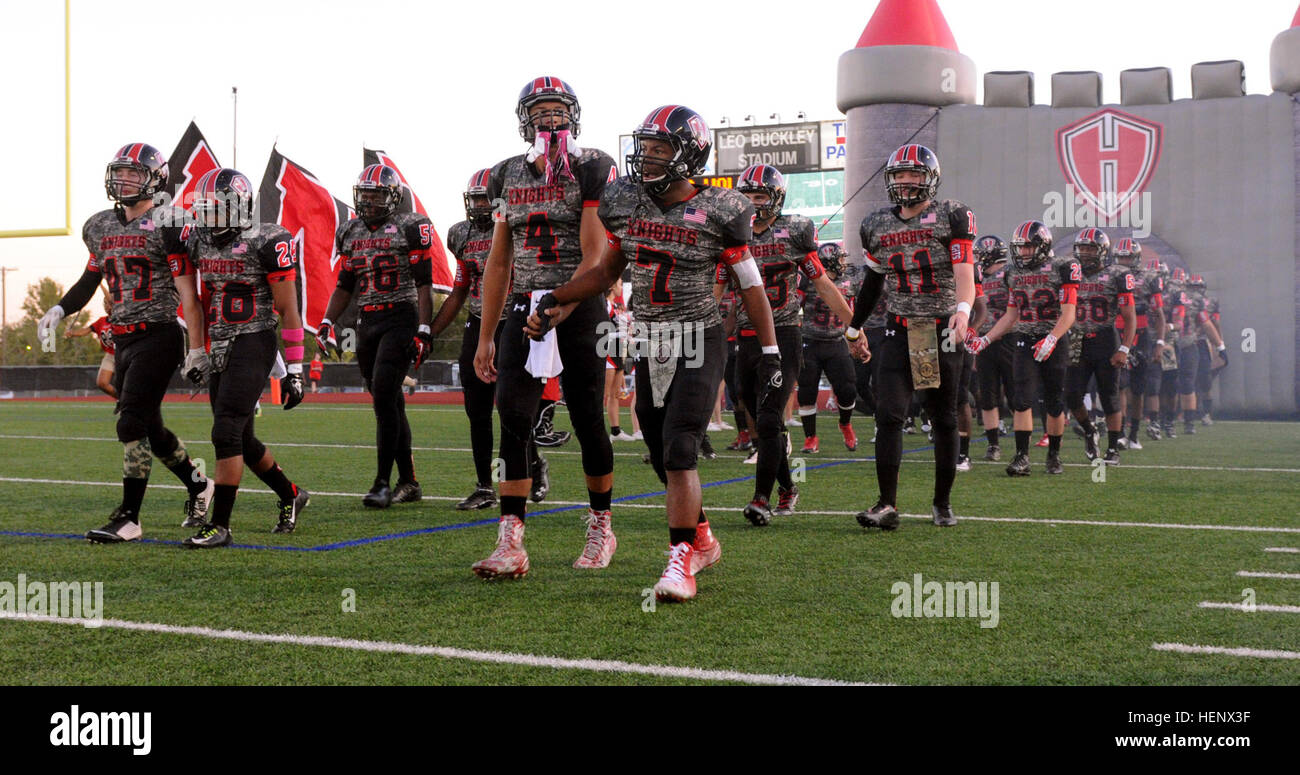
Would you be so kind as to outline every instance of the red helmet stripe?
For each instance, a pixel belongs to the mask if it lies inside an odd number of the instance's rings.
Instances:
[[[918,146],[914,144],[907,145],[907,160],[915,163],[919,163],[918,152]]]
[[[131,147],[127,154],[133,161],[138,162],[140,161],[139,155],[142,151],[143,145],[142,143],[137,143]]]
[[[677,106],[672,105],[662,107],[658,110],[651,120],[654,125],[665,133],[669,131],[667,124],[668,119]]]

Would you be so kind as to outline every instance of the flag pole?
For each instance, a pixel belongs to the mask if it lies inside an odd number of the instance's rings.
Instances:
[[[232,97],[233,107],[232,112],[233,116],[232,135],[232,167],[237,169],[237,104],[238,98],[237,91],[237,87],[232,86]]]

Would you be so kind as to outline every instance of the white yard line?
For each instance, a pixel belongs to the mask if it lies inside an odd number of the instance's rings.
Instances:
[[[1257,572],[1251,571],[1246,571],[1242,570],[1237,572],[1236,576],[1251,578],[1268,578],[1285,579],[1300,580],[1300,573]]]
[[[1279,553],[1300,554],[1300,548],[1290,547],[1267,547],[1263,551],[1273,553]]]
[[[1293,651],[1258,649],[1238,647],[1234,648],[1173,643],[1154,643],[1151,648],[1160,651],[1169,651],[1190,654],[1216,654],[1232,656],[1275,659],[1300,659],[1300,652]]]
[[[1300,613],[1300,606],[1259,604],[1250,605],[1236,602],[1220,602],[1204,601],[1198,604],[1199,608],[1233,610],[1247,613],[1260,612],[1287,613]]]
[[[708,682],[719,681],[763,685],[786,685],[803,686],[826,685],[872,685],[790,675],[757,674],[733,671],[632,663],[614,660],[574,659],[495,651],[485,651],[380,641],[360,640],[336,637],[257,633],[238,630],[220,630],[203,627],[188,627],[110,619],[104,619],[97,629],[117,629],[199,637],[208,639],[330,648],[377,653],[391,653],[537,668],[641,675]],[[18,617],[14,614],[0,612],[0,619],[86,626],[86,619],[34,616]]]

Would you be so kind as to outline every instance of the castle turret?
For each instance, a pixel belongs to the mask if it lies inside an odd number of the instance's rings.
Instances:
[[[1298,9],[1289,29],[1283,31],[1274,38],[1270,50],[1270,73],[1271,85],[1274,90],[1292,94],[1300,92],[1300,9]]]
[[[937,147],[939,107],[975,103],[976,73],[974,62],[960,53],[936,0],[881,0],[854,48],[843,53],[838,62],[837,105],[848,117],[845,197],[851,197],[885,161],[892,151],[909,139],[935,149],[943,166],[943,151]],[[857,228],[866,213],[888,204],[883,177],[877,176],[844,207],[844,246],[856,263],[862,260]]]

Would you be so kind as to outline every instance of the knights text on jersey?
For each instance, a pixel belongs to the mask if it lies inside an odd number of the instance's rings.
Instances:
[[[632,305],[638,321],[653,323],[668,322],[699,323],[709,327],[723,322],[712,291],[719,262],[739,261],[750,238],[753,208],[746,197],[730,189],[698,186],[693,197],[662,210],[636,183],[624,177],[606,187],[597,212],[613,245],[620,247],[632,271]]]
[[[983,275],[983,290],[986,301],[988,313],[980,327],[979,333],[986,334],[1006,312],[1008,300],[1007,276],[1009,264],[1004,263],[995,268],[990,272]]]
[[[81,238],[90,252],[86,271],[100,273],[107,282],[112,308],[108,318],[113,325],[128,326],[143,323],[175,322],[180,301],[172,277],[190,274],[194,271],[181,236],[185,216],[178,208],[155,207],[128,224],[117,209],[101,211],[86,221]]]
[[[1127,268],[1118,265],[1104,268],[1095,275],[1083,275],[1078,285],[1075,329],[1085,333],[1095,333],[1113,326],[1121,305],[1132,305],[1136,281]]]
[[[417,287],[432,284],[431,250],[433,242],[433,226],[427,217],[416,213],[395,213],[371,229],[361,218],[353,219],[339,227],[336,238],[336,249],[342,265],[338,277],[338,287],[353,293],[358,309],[364,312],[387,308],[393,304],[415,304],[417,297]]]
[[[956,286],[953,264],[973,263],[972,247],[976,232],[975,216],[968,207],[956,200],[937,200],[911,219],[902,220],[899,207],[885,208],[868,215],[861,224],[860,235],[867,267],[886,276],[885,284],[891,292],[888,311],[900,317],[920,317],[947,318],[956,311]]]
[[[758,266],[771,307],[774,327],[799,325],[800,300],[797,294],[800,272],[814,280],[824,273],[817,255],[818,246],[815,227],[809,218],[797,215],[781,215],[762,233],[755,233],[750,242],[750,252]],[[744,329],[752,329],[752,324],[742,304],[737,313],[737,325]]]
[[[482,317],[482,278],[492,244],[493,224],[479,226],[467,220],[453,225],[448,233],[447,243],[449,248],[458,261],[458,268],[454,286],[468,288],[467,302],[470,315]],[[506,317],[507,308],[503,304],[502,319]]]
[[[274,329],[277,324],[270,283],[296,281],[297,248],[290,234],[280,225],[264,223],[223,241],[214,240],[208,230],[192,229],[186,244],[203,286],[208,335],[212,341],[228,340],[240,335]]]
[[[803,297],[803,313],[802,332],[804,339],[825,340],[837,340],[841,338],[847,322],[840,320],[821,297],[812,281],[806,277],[800,279],[800,290]],[[849,273],[842,273],[833,283],[852,310],[857,290]]]
[[[488,197],[503,200],[499,205],[511,232],[514,256],[513,292],[518,293],[554,289],[568,281],[582,261],[581,224],[584,208],[598,204],[607,185],[615,179],[617,174],[613,159],[602,151],[588,148],[570,159],[572,176],[554,185],[548,185],[544,175],[522,155],[510,158],[492,167]]]
[[[1041,337],[1051,332],[1060,317],[1062,303],[1077,303],[1077,286],[1083,275],[1078,262],[1071,258],[1052,259],[1041,267],[1030,269],[1010,269],[1006,274],[1006,282],[1009,293],[1009,304],[1018,308],[1019,317],[1012,330],[1017,333]]]

